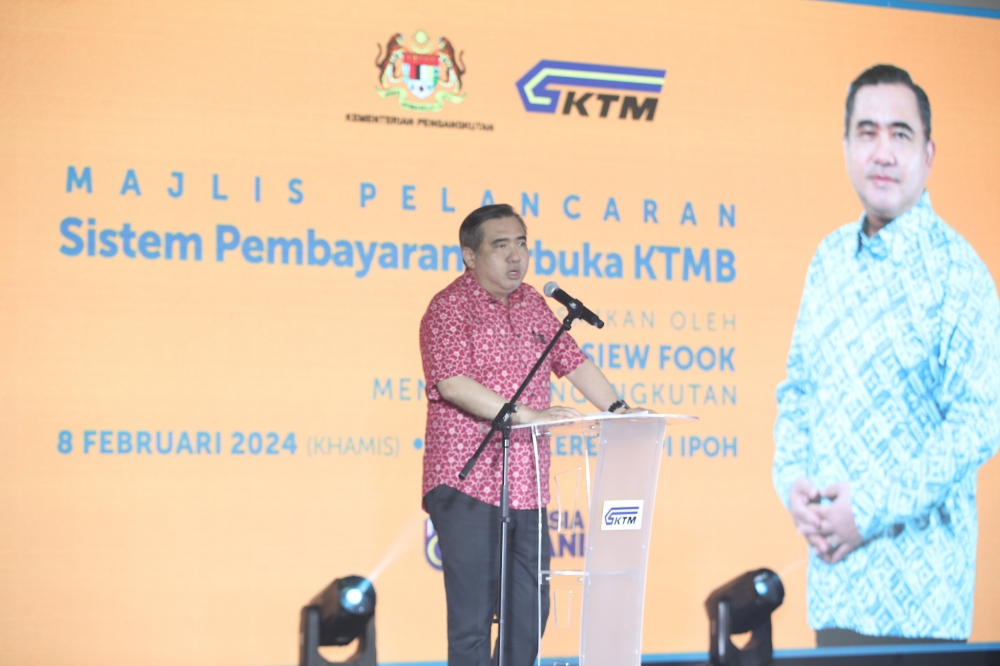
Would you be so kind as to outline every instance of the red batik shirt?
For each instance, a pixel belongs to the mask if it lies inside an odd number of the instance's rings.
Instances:
[[[561,325],[537,290],[524,283],[508,297],[509,307],[487,293],[467,271],[433,298],[421,322],[420,339],[428,402],[422,495],[443,483],[483,502],[499,505],[502,476],[502,447],[499,432],[492,440],[464,482],[457,476],[486,434],[480,427],[490,421],[475,417],[443,399],[435,386],[443,380],[464,374],[509,400]],[[563,335],[517,402],[540,411],[550,407],[550,374],[562,377],[575,369],[587,358],[568,333]],[[514,509],[538,508],[533,448],[529,428],[513,432],[509,460],[510,506]],[[549,446],[539,446],[542,505],[549,503]]]

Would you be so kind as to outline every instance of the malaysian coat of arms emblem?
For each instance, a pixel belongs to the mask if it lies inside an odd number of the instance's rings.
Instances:
[[[400,107],[416,111],[433,112],[441,110],[446,102],[460,103],[466,95],[462,92],[462,76],[466,71],[461,60],[462,52],[457,55],[450,41],[445,36],[432,40],[425,31],[419,30],[409,39],[399,32],[390,38],[383,53],[381,45],[375,63],[380,72],[376,91],[382,98],[397,97]]]

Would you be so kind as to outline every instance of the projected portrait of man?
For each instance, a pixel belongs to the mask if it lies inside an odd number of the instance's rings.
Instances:
[[[500,520],[501,450],[497,436],[463,482],[457,476],[484,437],[484,429],[515,392],[561,325],[540,293],[523,282],[529,266],[526,225],[510,205],[498,204],[475,209],[462,223],[459,234],[466,271],[432,299],[420,324],[420,345],[428,397],[423,479],[423,502],[438,533],[447,603],[449,666],[490,665],[491,661],[491,633],[497,602],[500,555]],[[549,567],[550,544],[545,517],[539,534],[538,507],[549,503],[549,448],[540,446],[537,477],[529,432],[514,430],[510,452],[510,508],[505,662],[514,666],[534,664],[540,627],[544,628],[549,608],[547,592],[538,597],[537,570]],[[563,335],[520,398],[514,424],[544,422],[581,416],[575,408],[550,405],[550,375],[565,376],[596,408],[622,414],[630,411],[600,370],[568,335]]]
[[[935,155],[929,99],[902,68],[880,64],[862,73],[848,88],[843,145],[848,175],[865,210],[860,219],[833,232],[820,243],[809,268],[787,361],[787,379],[778,386],[773,481],[798,530],[809,542],[808,617],[820,646],[920,640],[967,640],[971,632],[978,522],[975,498],[979,466],[996,453],[1000,444],[1000,306],[990,273],[970,245],[935,213],[925,187]]]

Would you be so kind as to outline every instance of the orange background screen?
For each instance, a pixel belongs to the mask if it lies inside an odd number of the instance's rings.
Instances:
[[[808,263],[821,238],[862,212],[842,165],[843,104],[848,83],[871,64],[889,61],[907,69],[931,97],[938,153],[928,188],[938,213],[970,242],[996,276],[1000,267],[1000,56],[1000,21],[819,2],[379,2],[9,2],[0,3],[0,661],[11,663],[287,664],[296,661],[299,610],[334,577],[375,574],[379,659],[383,662],[441,661],[446,652],[443,584],[427,557],[420,488],[425,403],[417,331],[427,301],[459,274],[454,253],[460,221],[488,195],[523,212],[534,257],[527,281],[537,287],[552,279],[604,316],[608,327],[573,329],[632,405],[701,417],[698,424],[675,430],[663,459],[648,579],[643,653],[702,652],[708,643],[704,599],[716,586],[749,569],[767,565],[783,577],[788,597],[774,616],[776,648],[813,646],[805,609],[805,548],[771,485],[775,400]],[[560,83],[556,113],[528,112],[515,84],[543,59],[667,71],[660,92],[620,92],[657,100],[653,117],[620,117],[620,100],[601,118],[600,90]],[[418,30],[450,40],[462,66],[461,91],[429,112],[400,105],[414,96],[382,88],[375,60],[397,32],[411,45]],[[1000,505],[1000,464],[992,459],[979,472],[980,532],[972,641],[1000,641]],[[654,278],[635,264],[654,247],[678,247],[671,280],[665,278],[664,254],[652,251]],[[684,251],[710,256],[711,274],[684,272]],[[563,105],[569,91],[594,92],[587,116]],[[589,410],[563,381],[553,380],[554,399]],[[686,368],[683,349],[712,349]],[[120,237],[126,223],[135,235],[127,257]],[[732,274],[717,265],[722,250],[730,252]],[[620,278],[608,261],[621,256]]]

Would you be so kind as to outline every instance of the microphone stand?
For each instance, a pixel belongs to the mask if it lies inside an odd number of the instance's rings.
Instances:
[[[563,333],[569,331],[574,320],[581,318],[582,313],[576,308],[570,308],[558,330],[509,402],[504,404],[492,421],[491,428],[475,452],[458,475],[461,480],[466,479],[495,433],[499,430],[502,436],[502,478],[500,503],[501,515],[501,547],[498,598],[498,609],[495,621],[498,625],[498,643],[497,666],[505,666],[506,616],[506,595],[508,536],[510,517],[508,469],[511,430],[513,425],[511,421],[513,413],[517,411],[517,401],[525,390]]]

